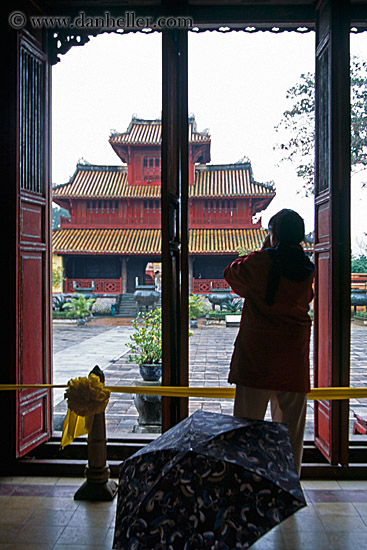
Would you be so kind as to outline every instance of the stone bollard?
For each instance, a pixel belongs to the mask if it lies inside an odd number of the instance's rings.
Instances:
[[[86,480],[74,495],[74,500],[111,501],[115,496],[119,487],[114,481],[109,479],[110,475],[110,470],[107,463],[107,444],[106,433],[105,412],[99,414],[95,414],[91,431],[88,435],[88,464],[85,469],[85,474]],[[97,365],[91,372],[99,377],[101,382],[104,382],[104,373]]]

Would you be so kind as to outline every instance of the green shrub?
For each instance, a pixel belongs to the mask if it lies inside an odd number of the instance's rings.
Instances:
[[[361,318],[363,319],[367,319],[367,312],[358,311],[357,313],[356,311],[355,317]]]
[[[239,298],[235,299],[233,299],[232,302],[226,302],[222,305],[222,309],[227,311],[228,314],[237,314],[242,312],[243,306],[243,299]]]
[[[211,320],[225,320],[225,316],[229,313],[227,313],[224,311],[212,311],[208,313],[208,319]]]
[[[61,311],[53,311],[52,314],[52,318],[55,319],[80,319],[80,318],[76,313],[74,316],[69,313],[71,312]]]
[[[95,298],[87,298],[80,294],[75,294],[71,299],[71,301],[63,305],[63,311],[67,310],[67,317],[72,318],[76,318],[83,319],[90,316],[92,307],[96,300]]]
[[[207,309],[204,304],[203,302],[203,298],[201,296],[195,295],[191,295],[189,298],[189,319],[191,320],[195,320],[197,319],[206,313]]]

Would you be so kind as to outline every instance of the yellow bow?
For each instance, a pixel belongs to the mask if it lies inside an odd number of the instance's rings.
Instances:
[[[110,396],[110,392],[95,374],[91,373],[88,377],[81,377],[69,380],[67,390],[66,388],[65,397],[68,401],[68,410],[64,422],[61,443],[61,450],[78,436],[88,434],[92,428],[94,415],[101,413],[105,410]]]

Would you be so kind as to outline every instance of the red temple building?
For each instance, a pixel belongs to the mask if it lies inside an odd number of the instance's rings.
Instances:
[[[53,201],[69,212],[70,217],[61,219],[61,227],[53,232],[53,253],[61,258],[65,278],[63,292],[74,292],[76,287],[94,287],[93,292],[99,294],[128,294],[134,292],[137,276],[140,284],[151,282],[151,263],[160,263],[161,245],[160,231],[161,219],[160,196],[161,164],[161,120],[132,119],[126,132],[112,134],[108,141],[123,164],[114,166],[79,164],[69,182],[53,187]],[[227,286],[222,277],[224,267],[238,256],[239,250],[253,251],[261,246],[266,232],[261,227],[261,219],[255,223],[252,218],[267,207],[276,194],[273,185],[254,181],[250,162],[221,165],[209,165],[211,140],[207,132],[198,132],[195,119],[192,115],[189,120],[189,233],[190,260],[189,269],[190,291],[197,294],[210,292],[210,283],[216,288]]]

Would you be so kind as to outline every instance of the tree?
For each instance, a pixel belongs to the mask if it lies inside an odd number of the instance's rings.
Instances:
[[[200,296],[196,295],[192,295],[190,296],[189,297],[189,320],[196,320],[201,316],[205,314],[207,310],[203,303],[203,298]]]
[[[66,217],[70,217],[69,211],[54,204],[52,206],[52,230],[56,229],[60,227],[60,218],[61,216]]]
[[[306,196],[313,194],[314,184],[314,178],[315,106],[315,77],[313,73],[302,74],[298,83],[287,91],[287,99],[292,100],[293,104],[291,108],[283,113],[282,120],[275,128],[278,133],[284,132],[290,136],[288,141],[276,145],[273,149],[282,151],[284,155],[280,162],[287,160],[297,163],[297,176],[303,179],[302,186]],[[354,173],[367,168],[367,61],[361,59],[354,55],[351,60],[351,165]]]
[[[61,286],[64,280],[64,276],[62,267],[57,267],[53,265],[52,268],[52,286]]]
[[[352,273],[367,273],[367,256],[365,255],[361,255],[361,256],[352,258],[351,267],[351,269]]]

